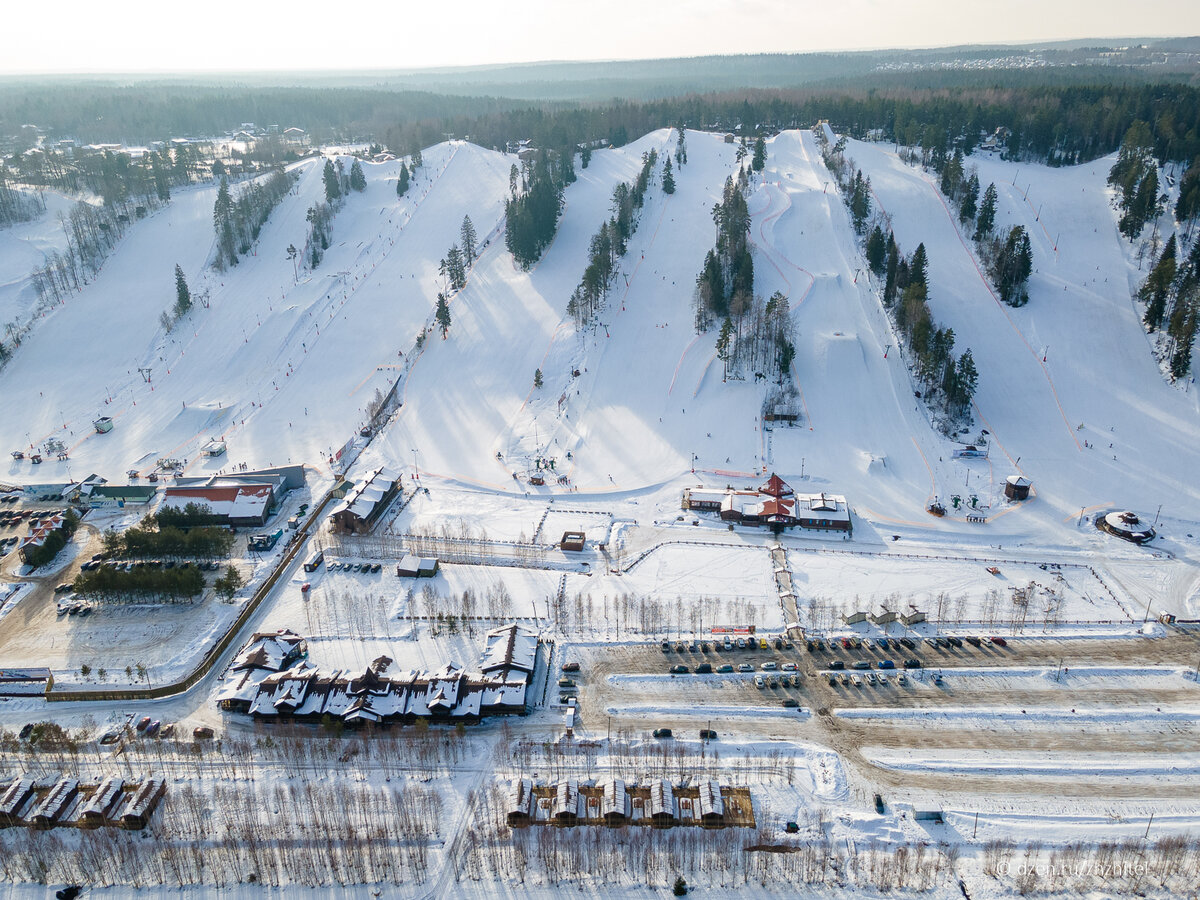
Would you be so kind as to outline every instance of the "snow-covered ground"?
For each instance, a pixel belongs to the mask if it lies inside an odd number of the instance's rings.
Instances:
[[[96,472],[114,481],[165,456],[188,458],[190,475],[238,464],[305,463],[313,500],[333,479],[329,458],[359,431],[371,400],[401,378],[400,407],[349,472],[387,463],[425,491],[389,514],[372,539],[344,542],[332,559],[383,563],[381,573],[288,570],[253,619],[254,631],[290,628],[308,637],[310,660],[325,669],[361,669],[382,654],[411,669],[475,662],[482,631],[514,619],[542,632],[555,668],[568,657],[584,662],[579,743],[562,742],[562,707],[478,730],[451,785],[434,869],[473,813],[477,786],[529,773],[514,761],[534,746],[540,773],[616,765],[612,731],[629,732],[641,765],[715,767],[752,786],[764,837],[782,842],[781,822],[800,821],[806,840],[828,839],[845,866],[872,847],[960,846],[972,898],[1007,892],[982,872],[984,840],[1035,836],[1051,845],[1137,836],[1157,811],[1162,835],[1196,831],[1200,807],[1167,792],[1196,780],[1197,688],[1187,662],[1143,639],[1137,661],[1048,665],[1051,641],[1074,635],[1129,641],[1156,612],[1200,613],[1199,401],[1194,389],[1165,384],[1128,296],[1140,277],[1130,246],[1119,237],[1103,183],[1110,160],[1064,169],[971,159],[1000,192],[999,225],[1025,224],[1036,254],[1029,306],[1014,311],[996,302],[965,236],[929,178],[882,145],[851,142],[846,154],[864,169],[905,253],[924,241],[930,258],[931,309],[981,369],[971,440],[989,431],[989,458],[960,461],[917,397],[846,215],[809,132],[789,130],[769,140],[766,171],[752,178],[749,202],[758,293],[784,292],[792,306],[802,418],[795,428],[762,429],[763,387],[752,379],[723,381],[712,334],[692,329],[694,279],[714,238],[711,213],[737,152],[717,135],[688,132],[688,158],[669,197],[654,178],[614,288],[595,325],[578,331],[566,310],[616,183],[634,179],[648,150],[669,151],[676,134],[661,129],[617,150],[598,150],[567,191],[559,233],[538,265],[521,272],[503,245],[502,218],[512,157],[456,141],[429,147],[408,195],[394,196],[400,161],[365,165],[367,192],[351,195],[333,222],[333,243],[316,271],[295,268],[285,248],[304,244],[307,208],[323,199],[320,159],[297,163],[298,182],[265,225],[254,254],[223,274],[204,268],[212,250],[212,185],[178,190],[167,207],[132,226],[93,284],[45,314],[1,373],[4,451],[60,437],[72,449],[69,461],[0,463],[0,480],[30,484]],[[782,548],[801,626],[848,634],[841,613],[923,609],[932,621],[914,632],[974,635],[1026,621],[1023,640],[1046,646],[1023,661],[1019,646],[917,674],[903,687],[827,688],[824,678],[761,692],[750,674],[670,677],[666,664],[699,656],[643,657],[646,638],[702,636],[715,625],[752,625],[774,634],[793,620],[779,589],[776,544]],[[115,608],[35,637],[9,665],[49,664],[69,682],[84,662],[122,680],[126,663],[180,675],[241,606],[207,603],[192,610]],[[757,486],[773,470],[799,490],[846,494],[854,513],[854,535],[771,534],[680,510],[683,487]],[[52,715],[74,728],[135,711],[255,740],[275,733],[211,703],[221,666],[188,695],[135,705],[56,704]],[[0,234],[0,318],[28,310],[27,272],[56,240],[53,214]],[[414,347],[442,287],[437,268],[468,213],[484,245],[465,288],[451,299],[452,327]],[[444,563],[435,579],[402,579],[378,552],[412,532],[489,547],[470,563]],[[1116,542],[1079,519],[1117,506],[1158,518],[1163,537],[1144,549]],[[449,867],[405,895],[495,896],[518,892],[485,869],[452,884]],[[173,265],[181,264],[200,303],[169,335],[157,320],[174,299]],[[708,887],[771,897],[767,867],[747,880],[710,866]],[[38,698],[0,702],[0,724],[10,728],[51,714]],[[579,885],[586,896],[640,895],[634,874]],[[962,508],[935,519],[926,504],[974,495],[987,524],[968,523]],[[1005,476],[1020,472],[1034,480],[1034,499],[1010,505],[1001,497]],[[535,457],[552,458],[565,483],[529,484]],[[564,530],[585,530],[587,549],[572,555],[555,548]],[[202,461],[197,446],[217,434],[228,440],[228,457]],[[527,893],[553,897],[557,886],[534,864]],[[260,796],[304,776],[268,771]],[[915,821],[916,809],[943,809],[945,826]],[[670,744],[645,734],[665,720],[678,729]],[[95,435],[90,421],[101,413],[117,420],[111,434]],[[694,731],[709,721],[720,739],[702,745]],[[933,894],[962,895],[944,872]],[[1033,586],[1020,615],[1013,593]],[[243,598],[267,573],[265,560]]]

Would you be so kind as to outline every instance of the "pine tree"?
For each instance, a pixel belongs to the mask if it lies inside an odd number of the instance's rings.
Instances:
[[[237,263],[237,250],[232,218],[233,204],[227,178],[222,176],[214,208],[214,223],[218,244],[217,267],[221,269]]]
[[[733,332],[733,324],[731,318],[726,316],[722,324],[716,343],[716,350],[718,358],[722,360],[724,367],[723,381],[727,378]]]
[[[928,267],[927,252],[923,243],[919,243],[915,251],[909,264],[909,284],[918,282],[928,285]]]
[[[765,139],[760,135],[755,142],[751,166],[754,171],[760,172],[764,169],[766,160],[766,154]]]
[[[412,169],[415,170],[423,165],[423,161],[421,151],[419,147],[412,152]]]
[[[887,249],[886,241],[881,226],[877,224],[873,229],[867,241],[866,248],[866,258],[871,271],[878,277],[883,274],[886,263]]]
[[[460,230],[460,236],[462,243],[462,250],[466,268],[470,268],[474,263],[477,258],[477,236],[469,215],[465,215]]]
[[[672,167],[672,163],[669,155],[665,161],[662,179],[662,186],[664,193],[670,195],[674,193],[676,188]]]
[[[977,175],[972,173],[965,183],[962,194],[959,217],[964,224],[974,219],[977,211],[979,183]]]
[[[979,208],[976,223],[975,240],[978,241],[991,233],[994,227],[997,198],[997,191],[994,183],[989,183],[989,187],[985,190],[982,203]]]
[[[543,385],[543,377],[541,368],[535,369],[533,384],[536,389],[540,389]]]
[[[192,304],[190,292],[184,273],[180,265],[176,263],[175,268],[175,276],[177,295],[175,306],[175,317],[179,318],[186,314],[191,308]]]
[[[978,375],[971,350],[967,348],[957,362],[957,373],[955,379],[955,395],[953,399],[960,414],[968,408],[976,391]]]
[[[326,200],[327,202],[332,203],[336,202],[342,195],[338,176],[335,168],[331,160],[326,159],[323,174],[323,178]]]
[[[402,196],[408,191],[410,178],[407,163],[402,163],[400,174],[397,183],[397,196]]]
[[[451,322],[451,317],[446,296],[443,292],[439,292],[437,296],[437,302],[435,316],[435,321],[441,329],[443,339],[446,339]]]
[[[350,176],[350,187],[357,192],[363,192],[366,188],[366,180],[359,160],[355,159],[352,165]]]
[[[689,890],[685,879],[681,875],[676,878],[673,888],[673,895],[678,897],[685,896]]]

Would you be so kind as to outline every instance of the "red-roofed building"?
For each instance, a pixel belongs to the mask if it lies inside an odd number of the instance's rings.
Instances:
[[[258,527],[265,524],[274,505],[275,491],[271,484],[218,484],[203,486],[167,486],[163,492],[162,507],[182,509],[190,503],[210,507],[214,515],[224,518],[230,525],[240,527]]]

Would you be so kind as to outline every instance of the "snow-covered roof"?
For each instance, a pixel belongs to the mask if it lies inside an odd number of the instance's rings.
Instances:
[[[232,519],[255,519],[264,517],[274,495],[270,485],[224,485],[208,487],[180,487],[170,486],[165,488],[161,507],[181,509],[192,503],[202,503],[208,505],[214,514]]]
[[[481,668],[484,673],[500,670],[515,669],[531,674],[535,664],[538,641],[537,634],[515,624],[492,630],[487,634],[485,648],[481,658]]]
[[[368,472],[363,480],[348,492],[344,498],[331,510],[331,516],[348,511],[353,515],[364,520],[369,518],[381,500],[391,492],[400,477],[398,472],[386,466],[380,466]]]

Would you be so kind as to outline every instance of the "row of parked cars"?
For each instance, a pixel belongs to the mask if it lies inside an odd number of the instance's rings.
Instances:
[[[920,642],[933,649],[963,648],[965,643],[975,647],[980,647],[986,643],[1001,647],[1007,647],[1006,639],[999,636],[982,637],[978,636],[937,636],[924,638],[894,637],[862,638],[854,637],[832,638],[827,643],[820,639],[810,639],[805,641],[806,649],[811,653],[841,648],[851,650],[897,650],[902,649],[915,650]]]
[[[339,561],[335,560],[327,563],[327,570],[331,572],[338,571],[370,573],[379,573],[382,567],[382,563],[353,563],[345,561]]]
[[[674,643],[674,650],[679,653],[688,652],[694,653],[699,652],[704,653],[725,651],[740,650],[770,650],[773,646],[775,650],[793,649],[794,645],[792,641],[777,637],[772,640],[766,638],[750,636],[733,638],[727,635],[722,642],[715,640],[711,643],[707,641],[698,642],[694,639],[687,643],[681,642]],[[662,652],[667,653],[672,650],[672,642],[664,639],[661,643]]]
[[[851,684],[856,687],[862,687],[864,683],[864,677],[854,673],[843,672],[839,673],[830,672],[828,676],[829,685],[835,687],[839,685],[845,686]],[[882,672],[876,673],[869,670],[865,676],[865,683],[870,686],[886,686],[889,682],[888,674]],[[895,673],[895,683],[900,686],[908,684],[908,679],[903,670]]]

